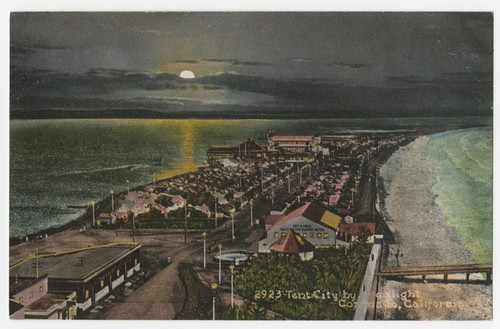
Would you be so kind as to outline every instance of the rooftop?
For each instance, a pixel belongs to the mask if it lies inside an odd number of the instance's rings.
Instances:
[[[39,258],[39,269],[40,275],[48,275],[49,279],[57,278],[62,279],[84,280],[94,273],[136,250],[141,249],[141,245],[126,243],[114,244],[80,249],[55,255],[41,255]],[[35,259],[29,259],[10,268],[10,277],[17,275],[21,277],[33,276],[36,272],[33,266]]]
[[[266,218],[266,223],[272,227],[278,225],[285,223],[300,216],[302,216],[327,228],[337,230],[341,222],[341,217],[313,203],[306,203],[305,205],[293,211],[286,215],[279,215],[281,216],[272,215],[268,217],[269,221],[268,222]]]
[[[28,310],[47,310],[54,306],[54,305],[59,304],[70,299],[74,299],[76,294],[73,292],[55,292],[53,293],[48,293],[40,299],[29,305]]]
[[[358,235],[361,230],[367,230],[369,233],[374,234],[375,232],[375,223],[367,222],[360,222],[356,223],[344,223],[340,224],[339,229],[339,233],[346,233],[349,235],[353,236]]]
[[[237,148],[233,146],[210,146],[208,150],[209,152],[226,151],[233,151]]]
[[[277,135],[271,137],[271,140],[276,141],[312,141],[314,138],[314,136],[291,136]]]
[[[271,245],[270,250],[283,253],[293,254],[310,252],[315,250],[315,246],[308,241],[299,234],[290,229],[287,234],[279,239]]]
[[[28,288],[36,285],[40,282],[46,279],[46,275],[37,278],[33,276],[31,277],[17,277],[16,279],[15,275],[9,278],[9,296],[11,297],[16,294]],[[31,271],[34,272],[34,270]]]
[[[239,144],[239,147],[241,151],[244,151],[245,149],[248,151],[265,151],[266,149],[259,144],[254,140],[252,139],[247,139],[249,140],[245,140],[243,143]]]

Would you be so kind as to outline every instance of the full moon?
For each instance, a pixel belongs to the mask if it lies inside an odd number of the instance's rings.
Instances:
[[[185,70],[181,72],[179,76],[184,79],[191,79],[195,78],[195,76],[193,72],[188,70]]]

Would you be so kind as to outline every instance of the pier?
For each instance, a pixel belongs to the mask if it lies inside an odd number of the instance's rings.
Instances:
[[[470,282],[470,274],[475,273],[482,273],[486,274],[486,281],[481,281],[489,285],[492,281],[492,276],[493,266],[490,264],[464,264],[460,265],[435,265],[413,266],[401,267],[383,268],[376,274],[382,277],[402,280],[406,277],[421,276],[424,281],[428,275],[443,275],[443,281],[448,282],[448,276],[451,274],[465,274],[465,282]]]

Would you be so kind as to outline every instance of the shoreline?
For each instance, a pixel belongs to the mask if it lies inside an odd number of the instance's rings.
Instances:
[[[380,169],[380,177],[383,182],[383,190],[378,193],[384,196],[381,207],[381,212],[394,235],[396,242],[390,253],[394,255],[399,251],[402,255],[399,260],[400,265],[428,265],[438,263],[458,264],[472,262],[470,253],[465,247],[465,239],[459,235],[451,225],[446,222],[435,200],[433,188],[437,180],[436,175],[426,157],[426,150],[430,135],[426,135],[418,138],[408,145],[396,151]],[[389,266],[398,265],[395,257],[390,257],[387,261]]]
[[[444,218],[435,200],[433,188],[437,180],[435,173],[426,156],[426,148],[431,134],[418,138],[407,146],[397,151],[381,169],[381,187],[378,193],[379,211],[383,217],[387,215],[387,223],[394,235],[396,241],[385,250],[386,255],[382,266],[390,267],[420,265],[474,263],[470,252],[466,248],[465,240]],[[376,318],[386,320],[490,320],[493,316],[493,302],[492,285],[477,284],[473,281],[469,283],[461,282],[464,275],[450,275],[450,280],[457,279],[461,283],[440,282],[442,276],[429,275],[427,281],[419,277],[414,277],[414,281],[396,280],[382,280],[379,291],[382,295],[381,304],[377,311]],[[434,307],[422,308],[409,307],[390,293],[417,292],[415,302],[420,303],[427,301],[454,302],[453,307],[447,308]],[[482,274],[470,274],[472,280],[483,280]],[[417,214],[407,215],[416,210]],[[405,177],[404,182],[400,182],[401,177]],[[397,197],[403,200],[396,201]],[[433,278],[438,280],[432,283]],[[394,257],[399,253],[399,258]]]
[[[49,236],[69,230],[75,230],[79,229],[84,225],[88,225],[92,223],[92,214],[91,207],[87,205],[85,208],[85,213],[81,215],[77,218],[59,226],[50,227],[46,229],[41,230],[34,233],[28,234],[23,237],[9,237],[9,247],[28,242],[24,239],[28,236],[29,242],[36,241],[40,236],[43,240],[47,234]],[[195,168],[193,170],[193,166],[183,169],[170,169],[164,172],[175,172],[174,174],[163,176],[155,182],[159,183],[182,176],[206,167],[206,165],[200,164],[194,164]],[[110,206],[111,198],[109,195],[105,198],[100,200],[95,203],[95,211],[97,212],[102,209]],[[147,186],[153,184],[153,181],[139,185],[130,188],[130,191],[142,190]],[[116,196],[126,195],[127,191],[123,190],[113,194]]]

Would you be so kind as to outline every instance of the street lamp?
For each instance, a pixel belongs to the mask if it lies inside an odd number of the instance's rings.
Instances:
[[[184,204],[184,217],[185,221],[184,230],[184,243],[187,243],[187,218],[190,217],[190,214],[187,213],[186,201]]]
[[[234,287],[233,283],[234,269],[235,267],[232,263],[229,267],[229,268],[231,271],[231,307],[234,308]]]
[[[218,286],[215,282],[211,284],[211,288],[213,289],[213,316],[212,320],[215,320],[215,308],[216,294],[216,290]]]
[[[133,222],[132,221],[133,227],[133,241],[135,244],[135,222],[136,214],[133,214],[132,218]]]
[[[222,253],[221,253],[223,245],[221,244],[223,243],[219,243],[218,245],[219,251],[219,286],[221,283],[221,267]]]
[[[112,190],[110,190],[111,198],[111,202],[112,212],[114,212],[114,191]]]
[[[203,259],[204,268],[206,268],[206,240],[207,232],[204,232],[202,233],[204,246],[203,255],[204,261]]]
[[[95,201],[91,201],[92,209],[92,224],[94,228],[95,225]]]
[[[214,186],[214,201],[215,199],[214,203],[215,223],[215,228],[217,228],[217,200],[216,189]]]
[[[232,240],[234,243],[235,239],[234,226],[234,211],[231,211],[231,218],[232,234]]]
[[[127,186],[127,190],[128,194],[130,191],[130,187],[129,182],[130,184],[129,180],[126,180]]]
[[[251,199],[250,202],[250,216],[251,226],[253,226],[253,199]]]

